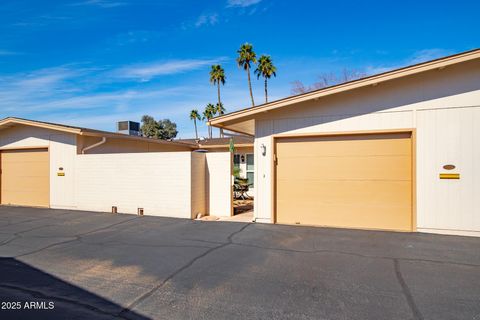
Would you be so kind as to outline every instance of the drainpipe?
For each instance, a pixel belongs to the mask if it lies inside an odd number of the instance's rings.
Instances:
[[[85,154],[85,152],[89,150],[97,147],[105,143],[106,141],[106,137],[102,137],[102,140],[101,141],[86,147],[82,149],[81,153],[84,154]]]

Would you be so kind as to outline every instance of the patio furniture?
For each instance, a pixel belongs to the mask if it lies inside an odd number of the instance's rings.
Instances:
[[[251,184],[248,184],[248,180],[244,179],[236,179],[233,188],[234,194],[234,198],[236,199],[240,199],[245,200],[250,198],[247,193]]]

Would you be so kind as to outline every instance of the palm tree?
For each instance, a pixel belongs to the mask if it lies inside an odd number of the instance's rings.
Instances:
[[[220,84],[224,85],[226,79],[224,69],[220,66],[222,65],[213,65],[211,66],[210,77],[210,82],[215,85],[217,85],[217,91],[218,101],[217,106],[221,106],[222,105],[221,101],[220,90]],[[220,136],[223,137],[223,129],[220,129]]]
[[[190,119],[194,121],[195,132],[196,136],[196,140],[198,140],[198,136],[197,125],[196,121],[199,120],[201,120],[201,117],[198,111],[199,110],[193,109],[190,113]]]
[[[238,55],[237,62],[238,66],[242,68],[247,71],[249,88],[252,105],[253,108],[255,106],[252,89],[251,82],[250,74],[251,64],[252,63],[256,64],[257,61],[255,52],[253,50],[253,46],[248,43],[244,43],[237,52],[239,56]]]
[[[203,115],[204,119],[208,122],[211,118],[213,118],[216,112],[214,104],[208,103],[203,113]],[[208,126],[208,131],[209,137],[211,140],[212,136],[212,127],[210,126]]]
[[[226,110],[221,102],[220,102],[215,105],[215,112],[216,116],[217,114],[221,116],[222,115],[224,114]],[[221,129],[220,127],[220,137],[222,137],[224,136],[222,127]]]
[[[219,103],[221,103],[220,94],[220,85],[224,85],[225,83],[226,78],[224,70],[221,66],[222,65],[213,65],[211,66],[210,77],[210,82],[215,85],[217,85],[218,104]]]
[[[257,75],[257,79],[259,79],[261,75],[265,80],[265,103],[268,103],[268,99],[267,80],[270,79],[272,75],[276,78],[276,68],[273,64],[271,57],[267,55],[261,55],[258,61],[258,64],[255,73]]]

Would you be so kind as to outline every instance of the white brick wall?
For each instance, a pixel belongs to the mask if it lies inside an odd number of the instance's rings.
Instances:
[[[192,213],[191,186],[192,152],[163,152],[161,153],[135,153],[78,155],[76,161],[76,184],[77,208],[82,210],[103,211],[111,211],[111,206],[118,206],[118,213],[137,213],[137,208],[144,208],[144,215],[151,215],[184,218],[191,218]]]

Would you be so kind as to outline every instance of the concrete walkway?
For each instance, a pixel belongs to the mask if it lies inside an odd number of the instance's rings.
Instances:
[[[241,213],[233,216],[231,217],[222,217],[218,220],[223,221],[242,222],[246,223],[253,222],[253,211],[249,211],[247,212]]]

